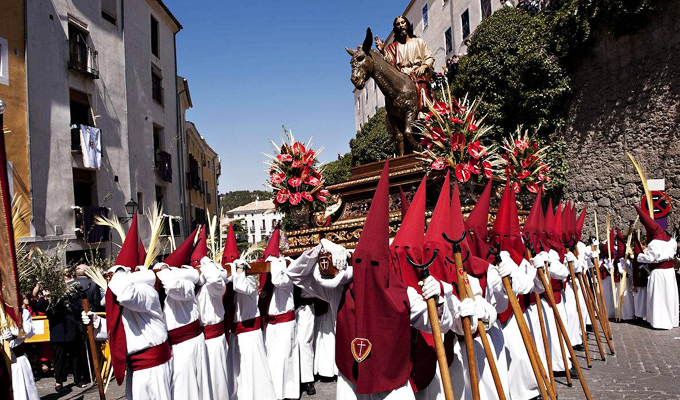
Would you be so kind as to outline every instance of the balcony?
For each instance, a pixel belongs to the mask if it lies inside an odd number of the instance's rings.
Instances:
[[[86,43],[79,38],[75,40],[69,40],[69,51],[68,68],[81,73],[93,79],[99,79],[98,58],[98,52],[85,44]]]
[[[95,220],[97,216],[108,217],[109,209],[106,207],[90,207],[72,206],[75,216],[75,230],[76,236],[85,240],[89,243],[96,243],[108,241],[110,232],[110,227],[96,225]]]

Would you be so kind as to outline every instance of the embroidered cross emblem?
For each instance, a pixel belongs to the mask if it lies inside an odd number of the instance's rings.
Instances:
[[[371,343],[368,339],[364,338],[354,338],[351,343],[351,348],[352,354],[356,361],[360,363],[366,359],[369,355],[371,351],[372,347]]]

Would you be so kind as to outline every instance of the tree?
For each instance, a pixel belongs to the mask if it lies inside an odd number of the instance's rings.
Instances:
[[[390,157],[394,157],[398,150],[396,144],[392,140],[391,134],[387,131],[385,119],[386,119],[386,110],[382,106],[362,127],[356,134],[356,138],[350,141],[350,146],[352,158],[351,162],[353,166],[384,160]]]
[[[324,184],[327,186],[336,184],[347,180],[351,178],[352,156],[351,152],[341,156],[340,155],[338,160],[325,164],[323,168]]]
[[[249,203],[254,201],[259,198],[259,200],[267,200],[273,198],[273,193],[270,191],[257,190],[253,191],[242,190],[238,191],[233,191],[220,195],[220,205],[225,212]]]

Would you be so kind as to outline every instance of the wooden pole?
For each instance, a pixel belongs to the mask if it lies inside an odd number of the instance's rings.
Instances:
[[[427,300],[428,314],[432,331],[438,363],[440,370],[444,393],[446,400],[455,400],[450,373],[441,331],[435,298],[431,298]],[[423,265],[416,264],[407,254],[407,261],[420,272],[420,279],[424,282],[430,275],[428,268],[436,258],[438,250],[436,249],[431,260],[427,263]]]
[[[552,387],[554,393],[556,393],[556,385],[555,381],[554,372],[552,368],[551,351],[548,339],[541,299],[539,293],[534,293],[539,319],[539,323],[544,346],[544,349],[546,357],[546,364],[548,369],[550,380]]]
[[[586,303],[587,308],[593,331],[601,358],[602,361],[606,361],[606,357],[601,342],[599,334],[598,322],[599,314],[596,318],[593,308],[592,299],[592,294],[586,289],[586,285],[583,279],[583,274],[582,272],[577,275],[581,289],[584,294],[584,299]],[[587,347],[587,341],[586,344]]]
[[[514,317],[517,323],[526,349],[528,354],[529,358],[542,398],[556,400],[556,396],[552,389],[550,381],[546,379],[545,372],[542,367],[541,362],[536,349],[536,345],[530,333],[517,299],[512,290],[512,286],[509,277],[503,277],[502,281],[510,302]]]
[[[561,332],[567,345],[570,355],[571,356],[585,396],[587,400],[592,400],[592,397],[575,354],[568,337],[567,332],[560,315],[551,290],[546,289],[549,287],[543,268],[538,268],[538,273],[541,281],[548,294],[548,300],[553,310],[556,322],[557,322],[558,328]],[[567,365],[565,359],[565,370]]]
[[[493,380],[498,394],[499,400],[506,400],[505,394],[498,372],[495,357],[495,355],[491,349],[486,331],[484,327],[484,323],[482,321],[478,321],[478,325],[477,330],[479,334],[492,375]],[[470,298],[474,299],[474,294],[471,288],[467,274],[463,271],[466,295]]]
[[[95,345],[94,330],[91,322],[87,326],[88,336],[92,358],[93,360],[95,376],[98,388],[100,400],[106,400],[106,398],[102,379],[100,371],[99,361]],[[82,303],[84,311],[87,315],[89,312],[89,304],[87,299],[82,299]]]
[[[471,329],[471,321],[470,317],[463,317],[463,323],[464,337],[465,341],[468,363],[471,390],[473,400],[480,400],[479,382],[477,366]],[[461,301],[466,298],[466,294],[464,278],[464,273],[462,265],[462,260],[460,251],[460,247],[454,246],[454,257],[457,276],[457,284],[458,294]]]
[[[572,289],[574,293],[576,301],[576,305],[582,337],[587,363],[588,368],[592,368],[592,364],[590,355],[589,348],[587,341],[587,336],[582,314],[581,307],[580,299],[578,295],[578,286],[572,262],[568,262],[568,267],[570,272]],[[584,292],[584,302],[586,297]],[[576,255],[578,253],[575,248]]]
[[[600,320],[603,325],[606,323],[607,329],[607,333],[608,343],[610,351],[613,356],[615,353],[612,342],[613,338],[610,323],[609,325],[608,313],[606,309],[606,305],[602,288],[602,282],[599,271],[599,258],[592,258],[595,265],[595,269],[594,273],[598,285],[601,304],[600,305],[601,315],[601,320]]]
[[[607,321],[606,310],[604,314],[602,311],[606,307],[602,306],[601,306],[597,314],[598,319],[600,322],[604,336],[609,348],[612,355],[615,355],[612,340],[610,337],[610,334],[607,333],[604,327],[605,322],[602,321]],[[595,294],[591,294],[591,296],[595,297]]]

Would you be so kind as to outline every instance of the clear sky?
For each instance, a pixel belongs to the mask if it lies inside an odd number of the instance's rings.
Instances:
[[[266,178],[263,152],[271,153],[270,139],[280,141],[283,125],[291,129],[298,140],[313,138],[313,147],[326,146],[321,161],[331,161],[349,151],[349,140],[355,136],[353,98],[348,55],[343,47],[355,48],[362,42],[367,26],[383,38],[390,32],[393,18],[404,10],[409,1],[378,0],[300,1],[271,0],[248,2],[220,0],[165,0],[166,4],[184,27],[177,35],[178,74],[188,79],[193,106],[186,115],[221,157],[223,169],[218,191],[263,189]]]

